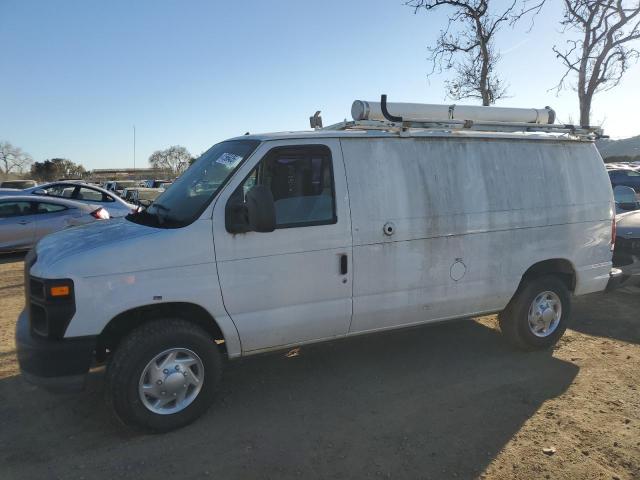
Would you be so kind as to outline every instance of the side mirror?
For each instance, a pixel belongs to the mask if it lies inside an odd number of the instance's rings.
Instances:
[[[271,232],[275,230],[276,219],[275,216],[275,203],[270,189],[262,185],[256,185],[249,190],[246,195],[246,201],[248,221],[250,229],[257,232]]]
[[[42,189],[37,189],[33,191],[33,194],[38,195],[48,195],[48,192],[46,190]]]

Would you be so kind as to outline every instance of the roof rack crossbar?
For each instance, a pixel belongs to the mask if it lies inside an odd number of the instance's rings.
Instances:
[[[463,120],[427,120],[396,121],[369,120],[347,121],[340,122],[323,128],[323,130],[377,130],[409,134],[415,131],[448,131],[469,130],[487,132],[517,133],[515,132],[530,133],[534,132],[566,134],[582,139],[591,139],[606,138],[600,127],[582,127],[564,124],[541,124],[518,122],[479,121]]]

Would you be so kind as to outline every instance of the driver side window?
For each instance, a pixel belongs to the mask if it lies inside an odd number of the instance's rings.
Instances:
[[[331,153],[329,149],[322,145],[307,145],[309,146],[277,147],[268,152],[240,186],[234,192],[228,202],[236,206],[244,204],[248,192],[256,185],[267,186],[273,195],[276,219],[276,228],[285,228],[329,224],[337,223]]]
[[[79,200],[86,200],[94,202],[103,202],[114,201],[114,200],[101,192],[100,191],[85,187],[79,187],[78,191],[75,198]]]
[[[57,197],[67,198],[71,198],[75,189],[75,186],[65,185],[53,185],[44,189],[47,193],[48,196]]]
[[[19,216],[33,215],[33,207],[31,202],[25,201],[4,201],[0,203],[0,218],[21,217]]]

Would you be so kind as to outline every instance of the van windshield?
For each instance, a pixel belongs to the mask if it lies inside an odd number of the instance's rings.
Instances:
[[[232,174],[244,160],[253,152],[260,142],[253,140],[234,140],[216,144],[203,154],[166,190],[151,204],[147,210],[127,217],[130,221],[168,228],[174,228],[187,225],[195,220],[199,216]]]

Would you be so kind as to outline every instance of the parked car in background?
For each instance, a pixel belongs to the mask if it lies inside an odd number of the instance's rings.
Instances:
[[[141,207],[146,208],[166,189],[162,188],[131,187],[133,188],[126,188],[122,194],[122,198],[127,202]]]
[[[122,194],[123,199],[128,202],[146,208],[173,183],[171,181],[163,180],[145,180],[141,182],[139,186],[125,188]]]
[[[118,195],[118,196],[122,196],[122,194],[125,188],[138,186],[138,182],[133,180],[123,180],[121,181],[110,181],[106,182],[104,188],[109,191]]]
[[[613,163],[606,163],[605,166],[607,170],[628,169],[637,170],[640,166],[635,162],[617,162]]]
[[[640,282],[640,210],[617,215],[616,226],[616,239],[613,257],[613,265],[621,269],[625,275],[631,277],[626,283],[636,283]]]
[[[0,189],[12,189],[21,190],[32,187],[37,186],[37,182],[34,180],[7,180],[0,183]]]
[[[96,204],[105,208],[109,213],[111,217],[122,217],[137,210],[137,206],[128,203],[121,199],[118,195],[96,186],[74,181],[66,181],[62,182],[53,182],[26,189],[20,192],[25,194],[44,195],[49,197],[62,198],[67,198],[89,204]],[[6,190],[0,192],[0,197],[4,195],[11,195],[12,191]],[[17,193],[13,190],[13,194]]]
[[[140,185],[141,187],[150,188],[166,188],[173,183],[169,180],[144,180]]]
[[[0,252],[28,250],[39,240],[46,235],[70,227],[89,223],[110,218],[109,213],[99,205],[90,205],[70,200],[58,198],[41,197],[30,195],[0,196]]]
[[[640,193],[640,171],[630,168],[619,168],[615,169],[609,169],[608,172],[612,186],[615,188],[617,186],[627,186],[633,188],[636,193]]]
[[[633,188],[619,185],[613,188],[615,205],[617,214],[640,209],[640,202]]]

